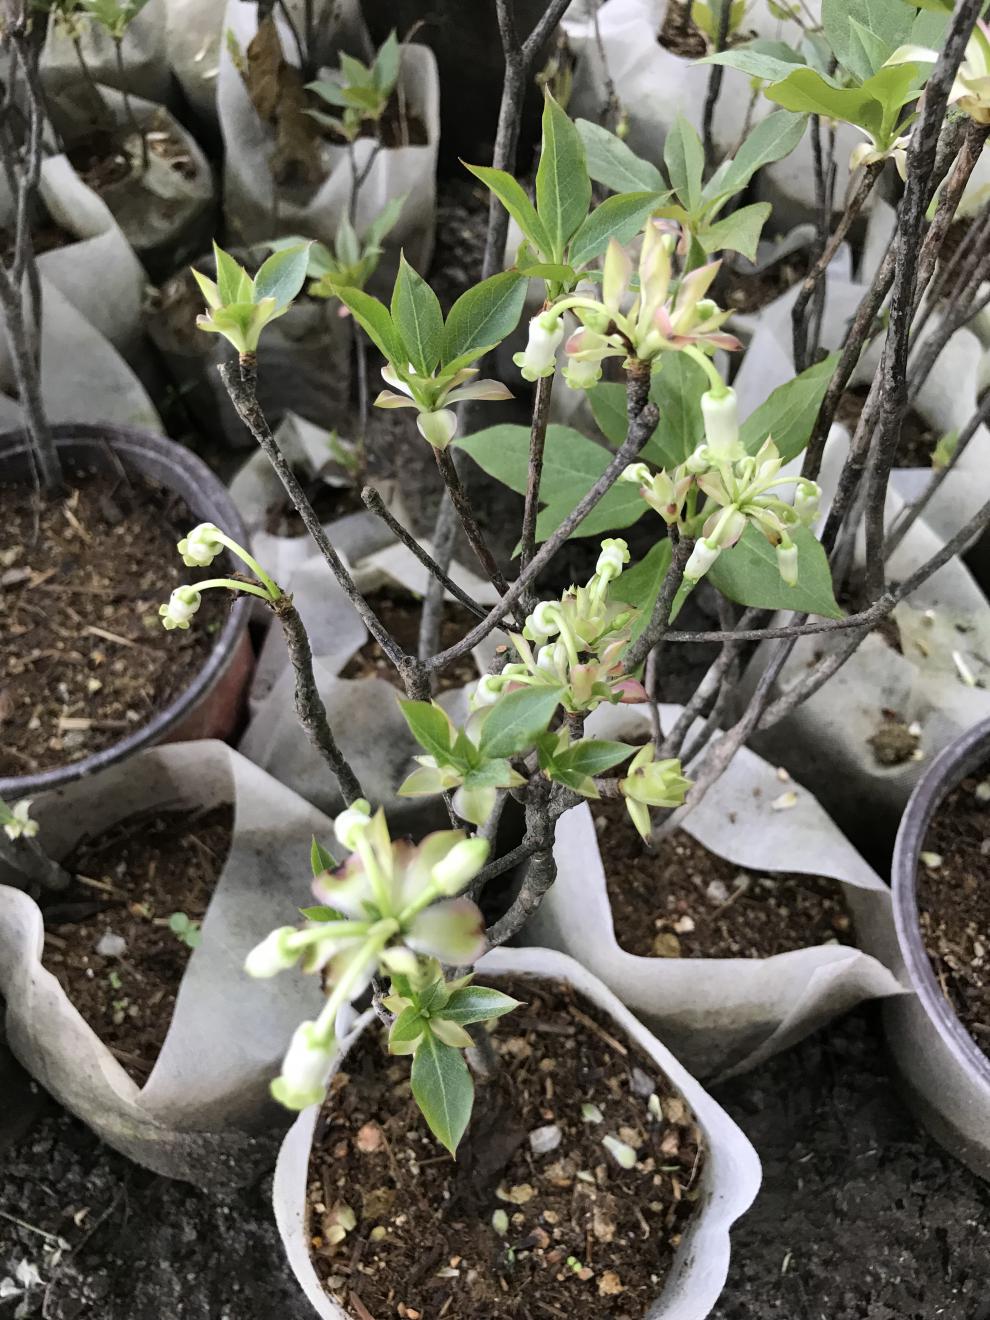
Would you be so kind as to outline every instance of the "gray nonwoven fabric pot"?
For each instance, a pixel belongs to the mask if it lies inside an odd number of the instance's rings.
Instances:
[[[758,1157],[744,1134],[679,1061],[619,1001],[605,985],[574,960],[558,952],[537,948],[496,948],[478,963],[479,976],[532,976],[566,982],[605,1013],[666,1078],[689,1105],[705,1138],[707,1156],[697,1209],[644,1320],[704,1320],[715,1305],[725,1283],[729,1262],[731,1225],[750,1207],[762,1180]],[[321,1107],[317,1105],[302,1112],[285,1138],[277,1164],[273,1190],[275,1215],[290,1267],[316,1314],[324,1320],[354,1320],[361,1312],[347,1310],[324,1291],[310,1257],[306,1207],[310,1152]],[[374,1019],[370,1012],[361,1019],[334,1064],[334,1073],[346,1072],[347,1051]]]
[[[203,666],[188,687],[144,724],[107,748],[70,763],[29,775],[0,778],[0,796],[11,801],[31,796],[93,774],[136,753],[139,749],[171,738],[225,736],[232,731],[251,669],[251,651],[246,632],[249,616],[248,598],[234,602]],[[180,496],[188,506],[193,523],[211,520],[242,544],[246,539],[242,521],[224,486],[198,457],[170,439],[135,429],[97,425],[64,425],[52,428],[59,454],[69,474],[94,471],[129,472],[148,478]],[[22,431],[0,434],[0,478],[4,483],[30,480],[28,441]]]
[[[917,871],[928,828],[949,792],[990,757],[990,719],[983,719],[936,756],[913,791],[903,815],[894,850],[892,876],[895,925],[906,978],[916,994],[884,1006],[884,1018],[888,1041],[912,1106],[936,1138],[980,1176],[990,1181],[990,1059],[983,1053],[956,1014],[934,974],[924,942],[918,916]]]

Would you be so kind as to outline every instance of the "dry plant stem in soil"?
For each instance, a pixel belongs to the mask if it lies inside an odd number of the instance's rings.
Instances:
[[[49,492],[61,490],[63,479],[60,460],[42,407],[40,377],[40,340],[41,290],[30,231],[37,202],[43,147],[42,95],[38,75],[39,46],[32,41],[28,22],[18,7],[5,19],[0,44],[10,56],[7,84],[0,112],[0,158],[14,202],[15,234],[12,257],[8,265],[0,261],[0,299],[24,423],[29,439],[36,483]],[[18,77],[23,76],[28,127],[23,145],[19,144],[14,130]]]
[[[479,1088],[476,1112],[455,1161],[437,1157],[416,1113],[402,1061],[384,1061],[377,1030],[372,1026],[343,1062],[347,1077],[341,1077],[317,1123],[310,1159],[309,1227],[313,1262],[324,1285],[355,1317],[412,1314],[461,1320],[517,1320],[521,1316],[595,1315],[627,1320],[642,1316],[659,1293],[694,1206],[705,1157],[695,1116],[662,1075],[598,1010],[564,985],[522,978],[498,978],[498,988],[522,1001],[522,1007],[498,1024],[491,1041],[501,1065],[496,1076]],[[357,1229],[334,1249],[321,1234],[340,1202],[359,1212]],[[606,1134],[628,1142],[639,1158],[635,1168],[623,1169],[602,1145]],[[549,1126],[559,1130],[560,1145],[544,1155],[533,1154],[528,1134]],[[505,1211],[509,1228],[502,1236],[491,1223],[496,1208]],[[582,1110],[596,1104],[604,1121],[590,1123]],[[651,1120],[647,1088],[651,1082],[658,1100]]]
[[[295,676],[295,707],[298,718],[314,746],[329,767],[337,782],[345,802],[348,806],[363,795],[361,787],[353,771],[336,742],[329,724],[325,707],[314,678],[310,642],[303,623],[290,597],[283,594],[272,603],[272,608],[281,625]]]

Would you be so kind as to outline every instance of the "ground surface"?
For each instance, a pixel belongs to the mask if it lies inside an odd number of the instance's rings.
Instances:
[[[731,1276],[712,1320],[990,1320],[987,1261],[990,1257],[990,1186],[979,1182],[919,1131],[901,1106],[886,1067],[876,1014],[864,1009],[748,1076],[718,1088],[719,1097],[753,1140],[764,1162],[765,1184],[758,1202],[734,1234]],[[148,1175],[110,1152],[74,1120],[51,1110],[39,1114],[30,1130],[0,1153],[0,1284],[24,1260],[37,1267],[43,1281],[25,1298],[0,1299],[0,1318],[21,1316],[49,1320],[311,1320],[311,1312],[287,1274],[263,1186],[237,1201],[215,1202],[182,1185]],[[63,1236],[70,1246],[52,1270],[51,1243],[43,1234]]]

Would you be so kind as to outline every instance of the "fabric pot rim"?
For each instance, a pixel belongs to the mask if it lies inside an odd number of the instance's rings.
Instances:
[[[740,1128],[678,1060],[616,997],[599,979],[567,955],[549,949],[512,947],[492,949],[476,966],[480,975],[526,975],[566,981],[608,1014],[652,1060],[691,1107],[708,1144],[704,1191],[660,1293],[647,1310],[645,1320],[705,1320],[724,1288],[730,1260],[730,1228],[752,1206],[763,1176],[758,1155]],[[284,1140],[276,1167],[273,1189],[275,1218],[290,1267],[316,1314],[327,1320],[350,1320],[349,1313],[324,1292],[311,1261],[305,1229],[305,1191],[311,1140],[322,1106],[314,1105],[300,1114]],[[369,1010],[346,1039],[332,1069],[338,1071],[359,1034],[375,1016]]]
[[[917,864],[929,825],[949,792],[990,755],[990,719],[985,719],[974,726],[940,752],[917,783],[905,808],[895,842],[891,873],[895,926],[902,956],[918,1001],[956,1062],[984,1092],[990,1106],[990,1059],[981,1051],[943,994],[930,963],[921,935],[917,909]]]
[[[139,429],[112,425],[62,423],[51,428],[55,443],[62,455],[106,464],[108,452],[129,461],[136,471],[161,483],[186,500],[194,519],[216,522],[234,539],[243,544],[248,538],[241,518],[224,485],[198,456],[166,437]],[[0,778],[0,796],[13,800],[57,788],[127,758],[142,748],[160,741],[209,696],[226,671],[246,631],[250,615],[250,601],[244,597],[234,602],[209,654],[190,684],[139,728],[113,744],[77,761],[28,775]],[[0,470],[21,464],[26,467],[28,444],[25,432],[18,430],[0,434]]]

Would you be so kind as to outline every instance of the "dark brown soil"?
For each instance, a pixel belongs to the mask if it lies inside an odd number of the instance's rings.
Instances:
[[[838,882],[814,876],[752,873],[714,855],[682,830],[661,840],[648,852],[620,800],[592,804],[604,864],[617,941],[625,951],[640,956],[704,958],[761,958],[825,943],[852,943],[852,925]]]
[[[391,588],[383,588],[368,595],[367,600],[394,638],[407,653],[417,654],[422,601],[410,593]],[[374,638],[369,640],[352,658],[341,673],[341,678],[356,679],[379,677],[397,685],[399,677]],[[447,600],[444,604],[440,636],[440,648],[445,649],[461,639],[477,621],[465,607]],[[444,691],[464,686],[478,677],[478,670],[470,654],[438,675],[438,691]]]
[[[990,1057],[990,804],[976,795],[990,774],[989,763],[953,790],[939,807],[925,839],[924,854],[933,854],[919,863],[917,877],[919,920],[932,967],[945,997],[982,1051]]]
[[[912,730],[894,711],[881,711],[882,722],[875,732],[866,739],[878,764],[889,767],[901,765],[911,760],[920,745],[920,736]]]
[[[116,132],[99,130],[77,142],[67,151],[70,161],[84,182],[99,194],[133,175],[140,177],[141,147],[138,137],[125,126]],[[183,141],[173,133],[165,116],[157,116],[146,126],[145,135],[150,155],[162,159],[186,179],[195,177],[196,166]]]
[[[362,121],[358,134],[359,138],[380,138],[383,146],[390,149],[407,146],[422,146],[428,143],[428,135],[425,123],[420,117],[403,109],[402,103],[394,92],[378,125],[370,120]],[[339,113],[334,107],[330,107],[314,93],[311,97],[312,108],[335,115]],[[337,145],[344,145],[347,140],[329,129],[324,129],[325,137]]]
[[[894,468],[931,468],[933,454],[941,436],[913,409],[909,409],[902,424],[894,461]],[[840,399],[835,419],[852,434],[855,430],[867,398],[869,388],[861,386],[847,390]]]
[[[659,1291],[691,1212],[703,1163],[698,1129],[686,1104],[604,1015],[567,987],[519,978],[499,984],[525,1005],[500,1021],[493,1040],[504,1064],[501,1078],[478,1091],[475,1118],[454,1162],[436,1145],[410,1096],[408,1060],[388,1059],[378,1032],[370,1032],[350,1056],[317,1127],[310,1168],[310,1228],[313,1260],[328,1293],[342,1297],[355,1320],[449,1316],[458,1320],[525,1320],[556,1316],[639,1320]],[[335,1250],[327,1243],[323,1227],[342,1203],[354,1211],[358,1225]],[[602,1143],[608,1134],[635,1148],[640,1160],[632,1170],[623,1170]],[[528,1134],[549,1125],[559,1128],[562,1142],[546,1155],[532,1152]],[[658,1121],[651,1119],[647,1105],[651,1082],[663,1109]],[[491,1218],[500,1209],[509,1217],[505,1235],[497,1233]],[[581,1110],[596,1104],[604,1121],[588,1122]]]
[[[775,262],[764,271],[747,273],[731,269],[727,271],[720,293],[720,300],[724,306],[738,312],[751,313],[761,309],[783,294],[806,276],[810,265],[810,249],[805,248]]]
[[[704,36],[691,19],[690,12],[690,0],[669,0],[664,22],[658,35],[658,42],[672,53],[687,59],[697,59],[707,55],[707,46]]]
[[[141,726],[187,687],[208,656],[231,602],[221,591],[207,592],[192,628],[166,633],[157,611],[175,586],[217,575],[215,571],[184,568],[175,544],[195,523],[183,501],[163,488],[136,478],[83,475],[73,479],[69,497],[37,505],[24,486],[0,485],[0,525],[4,527],[0,574],[0,774],[14,776],[75,762],[108,746]]]
[[[233,807],[224,805],[195,815],[177,811],[132,816],[100,836],[82,841],[63,864],[78,880],[72,892],[61,894],[46,910],[45,966],[56,976],[80,1013],[138,1083],[145,1082],[158,1056],[170,1023],[178,989],[192,949],[169,926],[169,918],[178,911],[197,924],[202,920],[230,848],[233,826]],[[108,935],[122,937],[126,946],[118,953],[97,951]]]
[[[79,241],[78,237],[60,225],[42,208],[42,213],[35,224],[31,225],[31,238],[34,255],[37,257]],[[6,258],[11,257],[16,236],[12,228],[0,228],[0,249]]]

